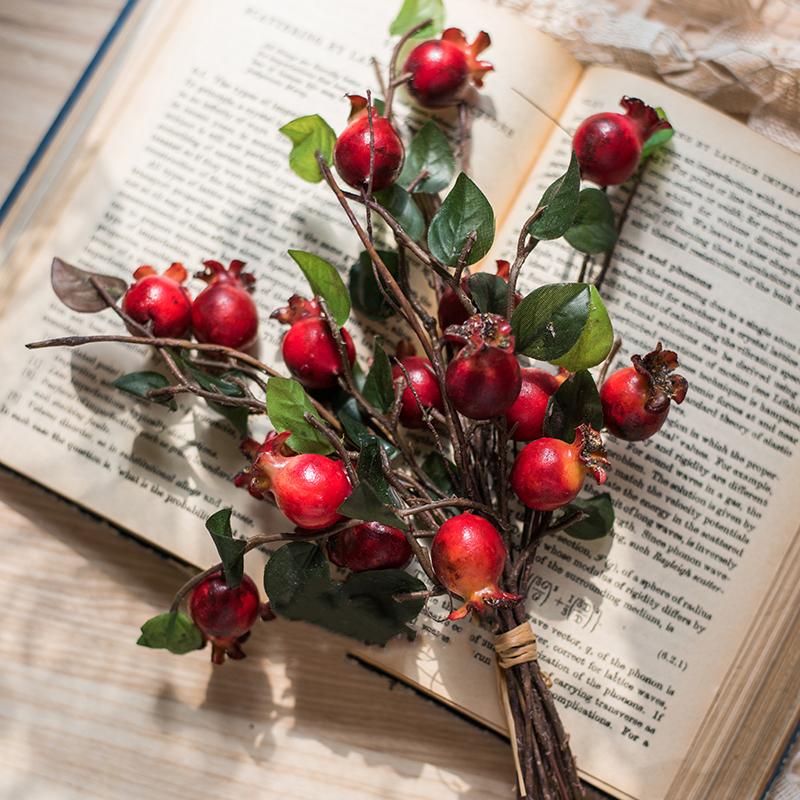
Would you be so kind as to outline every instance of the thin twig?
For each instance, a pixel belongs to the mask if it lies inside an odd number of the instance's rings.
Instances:
[[[359,481],[357,474],[353,467],[349,454],[344,446],[341,438],[326,424],[319,418],[307,411],[303,416],[306,422],[325,436],[340,457],[351,484],[354,487],[358,485]]]
[[[529,234],[529,229],[532,224],[544,211],[544,207],[540,206],[532,213],[523,225],[519,234],[515,259],[509,271],[507,302],[507,316],[510,320],[516,305],[516,286],[522,268],[526,260],[540,240]]]
[[[604,382],[609,369],[614,359],[622,346],[622,338],[617,336],[604,362],[598,377],[597,386],[601,386]]]
[[[613,245],[606,253],[599,273],[594,283],[598,291],[600,290],[604,281],[613,259],[618,241],[628,217],[633,201],[641,184],[649,159],[641,164],[632,182],[626,199],[619,217],[616,229],[617,237]]]
[[[273,534],[260,534],[247,539],[243,550],[243,554],[263,545],[284,541],[311,541],[319,539],[323,539],[358,525],[363,524],[363,520],[348,520],[348,521],[322,532],[299,531]],[[193,589],[209,576],[223,569],[223,562],[218,562],[189,579],[176,593],[170,607],[170,613],[178,610],[181,600]]]
[[[387,120],[391,122],[393,102],[397,83],[397,61],[404,45],[411,38],[418,32],[423,29],[432,24],[433,20],[429,18],[419,23],[406,32],[398,41],[392,51],[389,64],[389,76],[387,90],[385,96],[385,116]]]

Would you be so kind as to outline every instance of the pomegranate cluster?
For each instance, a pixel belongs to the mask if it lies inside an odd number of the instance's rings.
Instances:
[[[208,284],[194,299],[183,285],[188,276],[183,264],[174,263],[160,275],[152,266],[141,266],[134,273],[134,282],[126,291],[122,300],[122,309],[135,323],[148,327],[155,337],[184,338],[193,333],[197,341],[246,350],[255,343],[258,329],[258,312],[251,295],[254,279],[252,274],[244,272],[245,263],[234,259],[226,269],[219,261],[207,260],[204,264],[205,269],[195,276]]]

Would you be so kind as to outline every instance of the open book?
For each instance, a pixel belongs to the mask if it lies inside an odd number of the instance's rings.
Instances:
[[[495,246],[486,263],[513,253],[517,231],[549,182],[565,171],[570,138],[520,96],[528,96],[571,131],[580,119],[631,94],[666,109],[677,132],[669,147],[648,167],[603,294],[624,344],[618,363],[653,347],[657,335],[680,354],[691,392],[663,432],[642,445],[610,444],[617,523],[613,537],[589,544],[562,537],[545,542],[528,607],[582,775],[617,797],[645,800],[751,800],[761,794],[798,719],[800,562],[796,497],[800,455],[800,159],[694,100],[634,75],[602,68],[583,69],[557,45],[492,5],[459,1],[450,20],[470,32],[491,31],[493,72],[473,130],[472,176],[490,199],[499,219]],[[182,400],[177,413],[132,401],[108,385],[121,374],[143,368],[144,353],[119,344],[29,353],[23,343],[66,334],[120,332],[112,313],[80,317],[59,304],[48,285],[52,256],[128,279],[139,263],[199,265],[202,258],[245,259],[258,277],[256,299],[264,315],[307,287],[285,251],[293,246],[317,252],[346,271],[359,251],[357,240],[324,186],[311,187],[290,174],[281,124],[317,112],[341,129],[348,111],[342,94],[376,87],[369,56],[388,52],[386,34],[393,5],[350,0],[343,3],[163,0],[138,4],[8,213],[0,233],[5,292],[0,299],[0,461],[191,564],[206,566],[217,558],[202,521],[224,504],[235,507],[234,528],[243,535],[286,528],[277,511],[231,486],[230,477],[242,466],[232,428],[203,404]],[[418,621],[418,639],[358,655],[498,730],[504,730],[489,643],[479,626],[446,622],[443,604],[432,603]],[[575,276],[578,265],[558,243],[541,243],[523,274],[522,289]],[[264,321],[260,336],[261,358],[276,364],[281,327]],[[363,357],[365,324],[348,323]]]

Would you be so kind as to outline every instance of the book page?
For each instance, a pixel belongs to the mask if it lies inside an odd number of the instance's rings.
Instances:
[[[25,351],[23,343],[68,334],[125,333],[113,314],[77,315],[60,305],[49,286],[49,266],[54,255],[81,267],[130,279],[135,267],[146,262],[160,270],[179,260],[193,273],[205,258],[245,260],[257,278],[255,298],[261,311],[260,358],[280,368],[279,347],[284,328],[267,317],[295,292],[309,293],[303,277],[286,253],[289,248],[309,250],[331,261],[345,274],[360,250],[356,236],[327,187],[304,183],[288,169],[289,142],[277,129],[296,117],[317,112],[341,131],[350,107],[344,95],[377,86],[369,57],[377,53],[387,58],[393,43],[386,34],[396,4],[376,5],[360,0],[328,5],[302,0],[283,6],[263,2],[198,0],[184,3],[156,2],[133,57],[89,133],[70,170],[3,264],[15,290],[4,297],[0,361],[0,461],[195,564],[205,565],[217,559],[202,522],[222,505],[234,505],[234,528],[242,535],[287,529],[279,514],[231,485],[231,477],[244,465],[232,427],[202,402],[181,399],[177,413],[133,400],[109,385],[123,373],[164,367],[142,350],[112,343],[77,349]],[[509,204],[552,126],[511,90],[532,74],[542,76],[542,106],[563,108],[580,67],[556,43],[531,31],[521,38],[517,20],[477,5],[458,3],[458,20],[473,36],[482,25],[493,30],[492,58],[497,67],[473,128],[475,177],[498,210]],[[364,365],[368,356],[358,319],[349,323]],[[254,425],[256,433],[265,433],[263,418]]]
[[[612,368],[626,366],[632,353],[646,353],[659,341],[677,351],[690,387],[685,404],[673,407],[663,430],[647,442],[626,444],[609,438],[610,471],[607,489],[612,493],[617,520],[613,537],[585,543],[561,534],[542,543],[528,608],[539,640],[542,667],[554,677],[554,691],[580,767],[585,777],[624,798],[686,800],[670,790],[694,735],[710,706],[799,526],[795,498],[800,465],[800,159],[727,118],[659,84],[609,69],[593,68],[586,73],[562,119],[568,131],[593,112],[614,108],[626,93],[666,109],[677,131],[669,149],[651,162],[633,206],[602,294],[624,345]],[[490,637],[476,625],[435,621],[446,617],[447,605],[440,600],[429,605],[418,644],[400,645],[367,657],[501,729]],[[566,169],[571,144],[568,135],[555,132],[498,241],[494,257],[513,258],[518,232],[548,184]],[[542,242],[534,252],[521,280],[524,293],[545,282],[577,280],[581,257],[560,243]],[[625,195],[624,189],[611,191],[618,207]]]

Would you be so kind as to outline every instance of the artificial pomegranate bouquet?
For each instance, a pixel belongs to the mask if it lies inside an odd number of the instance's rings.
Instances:
[[[122,375],[114,385],[133,396],[174,409],[176,395],[195,394],[225,416],[240,437],[243,462],[235,484],[283,512],[287,529],[240,540],[231,531],[231,509],[220,510],[206,522],[222,560],[189,581],[177,594],[170,610],[144,623],[139,644],[184,654],[210,643],[213,663],[244,657],[242,645],[259,617],[305,620],[374,645],[411,632],[408,626],[432,596],[449,594],[452,620],[465,617],[493,632],[508,701],[520,797],[572,799],[583,796],[572,755],[537,655],[523,603],[536,568],[539,541],[560,531],[586,540],[605,536],[614,522],[611,501],[606,493],[578,498],[588,477],[602,485],[609,467],[602,431],[631,442],[654,435],[686,392],[686,381],[675,373],[677,356],[659,344],[606,378],[617,344],[599,291],[647,159],[673,132],[663,113],[636,99],[623,98],[624,113],[595,114],[578,126],[567,171],[550,186],[519,234],[516,252],[497,264],[497,273],[468,271],[487,254],[494,237],[494,215],[484,195],[464,171],[473,96],[492,66],[477,58],[491,43],[483,31],[471,42],[453,27],[437,36],[433,19],[421,19],[407,0],[391,30],[400,36],[381,87],[382,99],[352,95],[350,120],[339,135],[317,114],[293,120],[280,129],[292,143],[288,164],[303,179],[328,185],[364,249],[349,273],[349,292],[336,267],[311,252],[288,252],[308,281],[308,296],[290,296],[271,318],[287,327],[281,345],[286,376],[248,351],[257,339],[259,318],[250,294],[254,279],[241,262],[206,261],[199,276],[208,285],[193,299],[185,287],[186,269],[176,263],[160,274],[149,265],[135,270],[133,285],[115,277],[86,273],[55,258],[52,275],[55,292],[73,311],[96,312],[112,308],[131,335],[79,336],[37,343],[33,347],[119,341],[153,347],[165,369]],[[525,261],[540,241],[563,238],[584,255],[578,281],[540,286],[523,298],[516,289]],[[347,326],[352,312],[377,323],[396,315],[410,335],[389,355],[380,336],[360,359]],[[402,86],[420,107],[457,120],[454,148],[437,117],[431,116],[406,143],[394,124],[393,97]],[[244,554],[261,545],[272,551],[263,576],[268,605],[244,570]],[[410,287],[411,270],[427,270],[438,288],[438,309],[428,308]],[[274,430],[262,443],[248,437],[248,417],[266,413]],[[617,220],[606,190],[633,179]],[[588,370],[602,364],[597,382]],[[599,186],[581,188],[581,177]]]

